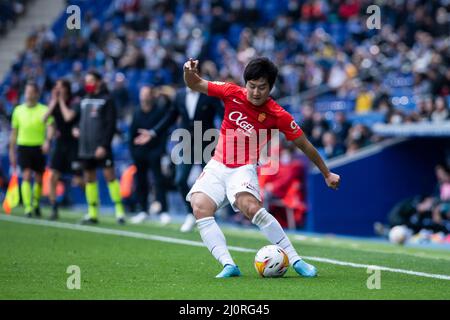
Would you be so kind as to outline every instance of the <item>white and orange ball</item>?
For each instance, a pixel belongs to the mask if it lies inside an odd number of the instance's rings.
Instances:
[[[286,253],[283,249],[278,246],[274,245],[269,245],[261,248],[257,253],[255,257],[254,265],[256,270],[260,276],[265,277],[282,277],[287,271],[289,267],[289,261],[288,257]]]
[[[406,226],[402,225],[397,225],[392,228],[389,233],[389,240],[391,243],[403,245],[410,237],[411,235],[411,232]]]

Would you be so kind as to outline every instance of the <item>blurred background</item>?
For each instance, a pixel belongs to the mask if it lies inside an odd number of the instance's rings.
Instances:
[[[311,167],[303,155],[284,142],[280,146],[282,155],[279,175],[260,178],[266,205],[286,228],[311,232],[364,236],[387,235],[390,227],[406,224],[417,236],[418,241],[450,242],[450,197],[447,191],[450,184],[450,112],[450,1],[388,0],[381,1],[333,0],[185,0],[98,0],[94,1],[22,0],[0,0],[0,145],[2,198],[10,175],[7,150],[11,115],[14,107],[22,102],[24,85],[30,80],[37,82],[42,91],[41,102],[48,103],[51,91],[57,79],[64,78],[70,81],[75,98],[83,95],[83,77],[89,69],[100,71],[115,102],[119,117],[113,145],[117,173],[120,177],[132,164],[128,148],[129,128],[133,112],[139,108],[139,89],[144,85],[154,86],[156,104],[170,108],[177,90],[183,87],[182,66],[189,56],[200,60],[202,75],[209,80],[228,81],[243,85],[242,72],[248,61],[255,56],[267,56],[279,67],[279,76],[271,95],[291,113],[333,170],[342,176],[342,185],[338,192],[328,191],[321,175]],[[174,185],[174,166],[168,158],[173,145],[168,138],[161,164],[168,192],[170,212],[173,216],[183,215],[186,209]],[[67,206],[85,205],[84,192],[67,184],[58,201]],[[81,29],[68,30],[66,23],[70,15],[65,9],[71,5],[79,6],[81,15]],[[373,13],[366,13],[369,5],[377,5],[380,10],[380,29],[368,29],[367,20]],[[243,225],[251,224],[227,209],[219,214],[222,221]],[[129,213],[135,212],[135,201],[132,191],[125,201]],[[110,205],[105,182],[100,184],[102,204]],[[189,182],[193,182],[201,169],[191,171]],[[167,134],[180,125],[175,122]]]

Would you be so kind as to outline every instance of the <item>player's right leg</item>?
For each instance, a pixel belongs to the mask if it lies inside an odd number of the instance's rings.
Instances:
[[[224,278],[240,276],[240,271],[233,260],[228,250],[225,237],[214,218],[214,214],[217,209],[217,205],[209,196],[202,192],[196,192],[191,195],[190,200],[193,211],[202,240],[209,250],[219,263],[221,263],[224,268],[215,278]]]
[[[85,192],[88,208],[88,212],[87,216],[85,216],[81,222],[83,224],[94,224],[98,223],[99,200],[99,196],[97,180],[96,175],[96,170],[90,167],[87,162],[91,160],[86,160],[84,173],[85,183]]]

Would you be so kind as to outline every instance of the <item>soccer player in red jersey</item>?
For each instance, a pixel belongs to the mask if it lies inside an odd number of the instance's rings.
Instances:
[[[224,235],[214,219],[215,212],[229,202],[235,211],[240,211],[257,226],[272,244],[280,246],[287,253],[290,263],[297,273],[306,277],[314,277],[317,273],[316,268],[303,260],[298,254],[277,220],[262,206],[256,168],[261,147],[271,138],[271,130],[279,130],[302,151],[319,169],[323,175],[326,183],[330,188],[337,189],[341,178],[329,170],[317,151],[305,136],[291,115],[273,100],[269,95],[278,74],[277,68],[269,59],[262,57],[250,61],[244,71],[245,88],[229,83],[211,82],[201,78],[198,73],[198,60],[191,59],[184,64],[184,80],[189,89],[222,99],[225,106],[225,110],[218,143],[213,157],[208,163],[188,194],[186,200],[190,201],[200,234],[204,243],[216,259],[223,265],[223,270],[215,277],[225,278],[241,275],[229,252]]]

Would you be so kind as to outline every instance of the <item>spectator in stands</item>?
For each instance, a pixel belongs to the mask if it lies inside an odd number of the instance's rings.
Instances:
[[[390,100],[390,96],[386,88],[382,86],[379,80],[372,82],[372,92],[373,94],[372,109],[375,110],[382,112],[385,111],[385,112],[389,111],[393,108],[392,104]]]
[[[345,113],[341,111],[337,111],[336,113],[335,111],[335,117],[334,122],[331,128],[334,133],[335,133],[337,140],[338,143],[344,143],[347,138],[349,131],[352,126],[352,125],[347,119]]]
[[[344,146],[337,142],[337,139],[335,133],[331,131],[328,131],[323,134],[322,139],[322,143],[323,147],[319,149],[318,150],[325,159],[331,159],[335,157],[339,156],[345,153],[345,149]]]
[[[427,74],[423,73],[417,73],[414,75],[415,79],[414,90],[414,94],[418,96],[427,96],[431,95],[432,88],[432,84],[428,78]]]
[[[134,44],[128,44],[125,50],[124,55],[120,58],[119,63],[119,68],[123,68],[125,69],[129,68],[144,69],[146,66],[146,61],[141,49],[141,48]]]
[[[431,115],[433,107],[431,98],[427,97],[426,98],[422,97],[418,102],[417,108],[417,112],[414,115],[416,121],[421,122],[426,122],[430,120]]]
[[[28,0],[9,0],[7,1],[0,1],[0,34],[6,33],[12,25],[16,24],[17,20],[20,16],[24,15],[26,7]]]
[[[368,89],[367,85],[363,84],[359,91],[359,93],[356,99],[355,106],[355,111],[358,113],[364,113],[368,112],[372,110],[373,102],[373,95],[372,91]]]
[[[225,13],[223,7],[219,6],[214,6],[212,10],[212,16],[210,28],[211,34],[214,35],[218,34],[225,35],[228,31],[230,25],[229,24],[226,19]]]
[[[367,146],[372,143],[371,142],[372,134],[369,128],[366,126],[362,124],[357,124],[350,128],[348,137],[346,143],[347,145],[353,142],[354,142],[361,148]]]
[[[171,219],[168,213],[168,208],[164,178],[161,171],[161,158],[165,151],[167,134],[167,130],[171,123],[171,117],[170,110],[157,106],[153,88],[149,86],[143,86],[140,90],[140,109],[135,112],[130,126],[129,137],[129,144],[130,152],[137,170],[136,174],[137,182],[137,194],[138,202],[141,212],[131,219],[131,223],[141,223],[149,217],[148,207],[149,187],[148,176],[151,171],[153,177],[153,182],[155,197],[161,207],[158,213],[161,221],[164,225],[170,223]]]
[[[307,136],[311,137],[314,126],[313,116],[314,112],[314,109],[310,103],[305,103],[307,104],[304,104],[301,110],[301,127]]]
[[[389,111],[386,115],[386,122],[389,124],[400,124],[404,122],[415,122],[416,120],[415,116],[413,115],[408,116],[408,117],[404,115],[404,113],[399,110],[394,109],[394,110]]]
[[[128,90],[126,86],[126,82],[125,75],[119,72],[115,75],[113,87],[112,91],[112,95],[114,102],[115,106],[116,106],[119,118],[123,118],[128,113],[129,109],[129,103],[130,103]]]
[[[313,128],[311,134],[311,142],[314,146],[319,147],[323,146],[322,145],[322,137],[324,133],[330,129],[330,126],[326,120],[325,121],[324,115],[319,112],[314,112],[313,117]]]
[[[348,155],[352,155],[356,153],[360,148],[360,147],[358,143],[354,141],[351,141],[347,143],[347,149],[345,154]]]
[[[431,116],[431,120],[436,123],[438,122],[447,121],[449,120],[450,116],[449,108],[448,108],[446,99],[441,96],[439,96],[435,98],[435,109],[432,113]]]
[[[74,96],[80,96],[82,93],[84,82],[83,64],[79,61],[75,61],[72,66],[72,70],[67,78],[71,85],[71,92],[72,90]]]
[[[342,19],[347,20],[358,15],[360,9],[360,5],[359,1],[353,0],[345,0],[339,7],[339,14]]]
[[[342,53],[339,57],[335,62],[331,68],[328,80],[328,85],[332,90],[336,90],[336,91],[345,84],[349,77],[346,71],[346,67]]]
[[[302,20],[317,21],[324,20],[326,16],[327,10],[327,2],[322,0],[307,0],[303,5],[301,9],[301,16]]]

